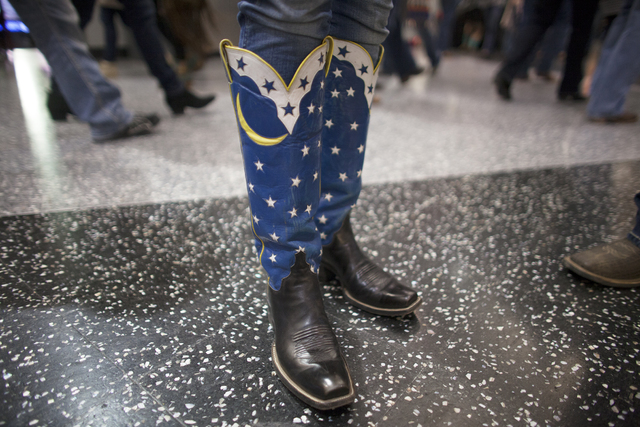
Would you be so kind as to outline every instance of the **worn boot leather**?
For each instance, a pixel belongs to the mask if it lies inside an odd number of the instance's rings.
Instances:
[[[564,262],[565,266],[579,275],[600,284],[615,287],[635,287],[640,286],[640,249],[628,239],[622,239],[609,244],[602,245],[565,257]]]
[[[324,246],[320,272],[320,280],[326,282],[335,278],[340,282],[345,296],[354,306],[375,314],[389,316],[402,316],[413,312],[423,302],[414,290],[400,283],[366,257],[359,248],[355,240],[348,215],[344,221],[339,231],[335,233],[331,243]]]
[[[278,292],[269,286],[267,291],[270,319],[275,332],[275,339],[272,349],[272,357],[277,372],[282,382],[300,399],[311,406],[323,410],[332,409],[349,404],[355,399],[355,393],[349,370],[325,312],[320,285],[316,274],[312,273],[303,251],[296,255],[294,265],[289,276],[282,280],[282,284]]]

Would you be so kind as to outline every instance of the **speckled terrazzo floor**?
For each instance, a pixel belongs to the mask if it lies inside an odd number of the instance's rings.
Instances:
[[[11,76],[0,77],[0,83],[13,97],[1,107],[13,121],[2,120],[0,251],[0,370],[2,374],[0,425],[104,426],[167,425],[274,425],[628,426],[640,425],[640,291],[605,288],[570,274],[561,266],[561,256],[596,243],[622,237],[628,230],[635,212],[631,197],[640,187],[640,144],[636,125],[621,127],[586,125],[580,106],[553,103],[553,89],[522,86],[511,106],[501,105],[481,83],[495,66],[470,57],[453,57],[439,85],[420,79],[400,88],[392,79],[384,88],[378,123],[393,123],[403,107],[411,117],[418,102],[428,111],[414,132],[402,127],[396,147],[410,148],[409,132],[424,140],[414,156],[394,154],[384,139],[395,135],[385,126],[372,133],[371,175],[352,220],[361,246],[380,264],[419,290],[425,302],[413,317],[392,319],[369,315],[347,305],[336,286],[325,285],[325,304],[356,383],[358,398],[350,407],[330,412],[315,411],[298,402],[277,379],[270,362],[271,335],[263,294],[265,286],[252,249],[246,197],[234,193],[235,179],[237,140],[233,123],[221,118],[225,92],[208,110],[165,120],[157,135],[112,145],[92,145],[84,125],[73,122],[56,126],[50,142],[54,160],[41,163],[27,131]],[[137,78],[154,97],[153,83],[133,64],[120,83],[133,86]],[[204,185],[193,177],[213,169],[207,158],[226,171]],[[458,108],[445,113],[429,103],[438,99],[457,99]],[[509,128],[500,113],[490,119],[488,109],[514,115],[518,122]],[[220,82],[206,74],[196,84],[203,90]],[[133,101],[138,109],[149,111],[154,99]],[[640,97],[634,91],[629,105],[640,105]],[[431,125],[442,143],[426,132]],[[217,121],[218,132],[210,132],[211,121]],[[472,63],[477,72],[459,70]],[[174,132],[186,133],[177,143]],[[466,77],[478,76],[474,86]]]

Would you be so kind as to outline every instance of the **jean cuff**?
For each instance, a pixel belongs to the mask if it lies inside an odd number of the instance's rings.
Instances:
[[[119,132],[125,128],[129,125],[133,119],[133,115],[131,112],[124,110],[121,115],[121,120],[117,122],[113,122],[106,124],[102,124],[98,125],[94,124],[90,124],[91,136],[95,139],[103,139]]]
[[[640,236],[636,235],[634,232],[630,232],[627,237],[630,241],[640,248]]]

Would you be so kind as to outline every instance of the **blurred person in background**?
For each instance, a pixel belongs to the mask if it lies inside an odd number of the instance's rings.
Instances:
[[[404,25],[407,9],[407,0],[393,0],[394,6],[389,17],[388,28],[389,34],[383,43],[386,54],[383,59],[383,72],[386,74],[398,74],[402,83],[406,83],[412,76],[420,74],[425,70],[416,64],[410,45],[403,37],[403,23]]]
[[[625,0],[620,12],[613,22],[604,42],[597,68],[594,74],[591,89],[591,96],[587,108],[588,119],[593,122],[604,123],[631,123],[637,121],[638,117],[636,113],[623,111],[626,99],[631,86],[640,76],[640,0]]]
[[[439,25],[437,46],[437,50],[440,55],[447,53],[451,47],[455,20],[456,16],[456,9],[462,0],[441,0],[441,11],[439,19]]]
[[[481,57],[489,58],[498,50],[499,44],[500,22],[505,9],[506,0],[490,0],[483,6],[484,24],[485,29],[482,43],[481,52]]]
[[[562,3],[553,23],[546,31],[542,39],[523,63],[515,78],[525,80],[529,78],[529,69],[534,66],[536,75],[546,81],[554,81],[551,71],[553,66],[554,60],[558,57],[560,53],[565,51],[571,30],[571,0],[562,0]],[[519,14],[517,26],[523,27],[530,21],[533,13],[533,5],[535,0],[517,0],[523,2],[522,10]]]
[[[109,141],[129,137],[149,134],[160,120],[156,114],[144,115],[134,115],[122,105],[120,91],[101,74],[97,62],[89,52],[79,25],[79,17],[77,11],[69,0],[9,0],[22,21],[26,24],[37,48],[43,53],[56,77],[61,91],[69,102],[72,110],[80,120],[87,122],[90,126],[92,138],[97,142]]]
[[[582,82],[581,88],[582,92],[585,96],[589,96],[593,75],[598,64],[598,60],[600,56],[602,45],[614,20],[620,11],[624,0],[600,0],[598,14],[600,18],[594,29],[594,38],[585,67],[585,76]]]
[[[517,29],[511,48],[509,49],[500,69],[494,78],[494,82],[498,95],[505,100],[511,100],[511,84],[516,75],[522,68],[531,53],[542,39],[547,30],[554,22],[562,6],[563,0],[533,0],[531,18],[521,27]],[[558,99],[562,101],[582,101],[586,99],[580,92],[580,86],[583,76],[583,60],[586,56],[591,37],[591,30],[598,5],[598,0],[572,0],[572,30],[568,46],[564,69],[563,78],[558,90]]]
[[[214,95],[199,97],[189,91],[166,60],[165,52],[160,37],[160,32],[158,28],[155,7],[151,0],[119,0],[123,6],[122,10],[118,11],[123,21],[132,31],[140,52],[147,65],[150,72],[159,82],[165,93],[165,101],[174,114],[183,114],[186,108],[203,108],[215,99]],[[55,102],[49,101],[49,110],[54,120],[66,120],[66,116],[72,112],[67,105],[64,97],[56,97]],[[94,0],[75,0],[77,9],[80,16],[91,16],[93,12]]]
[[[436,40],[429,27],[429,22],[432,16],[437,13],[439,5],[437,0],[409,0],[407,4],[407,19],[410,23],[414,24],[431,65],[432,69],[432,74],[435,74],[439,65],[441,55],[436,46]]]

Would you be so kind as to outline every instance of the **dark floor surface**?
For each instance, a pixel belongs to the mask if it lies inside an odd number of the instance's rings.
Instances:
[[[626,235],[635,213],[632,198],[640,181],[640,161],[366,186],[352,220],[360,244],[377,262],[419,290],[425,302],[414,316],[402,319],[377,317],[348,306],[336,286],[325,285],[325,305],[353,374],[358,397],[350,407],[329,412],[311,410],[291,395],[277,378],[270,361],[271,334],[264,295],[265,283],[252,249],[247,200],[243,197],[18,216],[0,217],[0,368],[3,380],[0,425],[105,426],[172,425],[330,425],[573,426],[640,426],[640,291],[605,288],[566,272],[561,262],[563,255]]]

